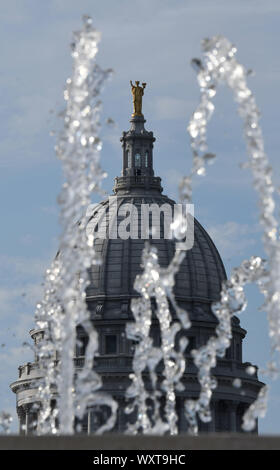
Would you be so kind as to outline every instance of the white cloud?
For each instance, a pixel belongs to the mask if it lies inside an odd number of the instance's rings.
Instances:
[[[113,148],[117,153],[117,155],[121,161],[122,157],[120,141],[120,132],[116,129],[109,131],[111,132],[104,133],[103,140],[104,142],[108,142]]]
[[[29,284],[31,283],[23,285],[21,288],[19,286],[15,287],[0,288],[0,307],[2,319],[6,316],[14,315],[14,318],[18,316],[22,310],[28,310],[34,308],[35,303],[41,298],[42,292],[42,286],[38,283]]]
[[[10,126],[12,130],[15,126],[25,135],[30,135],[36,134],[41,131],[42,128],[45,123],[45,117],[46,113],[48,113],[50,105],[47,95],[42,96],[34,95],[35,94],[29,95],[21,94],[23,95],[18,96],[17,103],[18,111],[10,117]]]
[[[14,283],[19,281],[20,282],[24,281],[25,282],[35,277],[35,278],[42,277],[46,268],[48,264],[49,260],[44,259],[21,256],[11,256],[2,254],[0,257],[1,272],[0,277],[0,281],[6,281],[13,280]]]
[[[170,96],[164,96],[156,98],[153,106],[156,116],[159,120],[164,119],[172,120],[173,119],[179,119],[181,118],[187,121],[188,117],[188,111],[190,106],[187,100],[174,98]]]
[[[1,272],[0,303],[0,318],[1,322],[0,337],[0,350],[1,354],[0,369],[0,410],[10,411],[13,416],[14,420],[12,427],[14,433],[17,429],[17,419],[15,411],[15,399],[9,387],[12,382],[16,380],[18,375],[17,371],[19,366],[33,359],[33,354],[30,348],[22,346],[24,342],[33,344],[29,334],[30,329],[34,328],[34,313],[36,304],[42,297],[42,288],[41,284],[43,277],[44,271],[48,263],[46,260],[42,260],[35,258],[21,257],[2,255],[0,258]]]
[[[252,225],[242,224],[232,221],[226,222],[226,223],[208,227],[207,231],[213,240],[218,249],[220,253],[222,258],[229,258],[238,255],[242,255],[245,251],[247,249],[254,246],[259,238],[259,234],[260,228],[256,225]]]
[[[0,333],[1,342],[9,342],[10,338],[9,336],[12,331],[18,341],[24,341],[28,336],[28,331],[33,327],[34,319],[34,314],[36,303],[42,298],[43,290],[42,284],[44,277],[45,270],[50,263],[46,260],[42,260],[35,258],[21,257],[2,255],[0,258],[1,271],[0,280],[0,313],[2,329]],[[5,338],[7,331],[10,331],[9,335]]]

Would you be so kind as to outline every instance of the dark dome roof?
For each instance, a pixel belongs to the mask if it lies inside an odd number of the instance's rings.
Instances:
[[[106,239],[96,239],[95,244],[96,251],[100,253],[102,264],[91,268],[90,273],[91,282],[87,290],[88,297],[109,297],[122,298],[137,295],[133,287],[136,275],[141,272],[141,256],[145,241],[141,239]],[[219,254],[212,240],[195,218],[194,225],[194,245],[192,249],[187,251],[185,258],[176,277],[175,294],[178,299],[208,302],[219,299],[222,281],[226,278],[225,270]],[[118,196],[118,207],[128,202],[138,206],[142,203],[149,204],[156,203],[160,205],[166,203],[173,204],[175,202],[160,194],[153,195],[140,193]],[[161,239],[150,240],[153,245],[157,247],[160,265],[166,267],[170,262],[174,254],[175,245],[173,240]],[[109,202],[107,199],[96,207],[92,219],[100,218],[100,213],[109,208]],[[140,211],[138,211],[139,217],[141,217]]]

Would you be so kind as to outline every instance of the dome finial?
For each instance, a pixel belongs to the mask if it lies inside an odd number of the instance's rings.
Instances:
[[[135,81],[135,85],[133,85],[132,81],[130,81],[132,96],[133,94],[133,105],[134,111],[132,115],[132,117],[137,116],[143,116],[142,111],[142,97],[144,94],[144,90],[146,86],[146,83],[142,83],[142,87],[140,86],[139,85],[140,81]]]

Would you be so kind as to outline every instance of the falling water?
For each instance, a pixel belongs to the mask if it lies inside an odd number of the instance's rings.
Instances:
[[[234,269],[230,278],[223,286],[221,294],[221,301],[213,305],[212,309],[221,322],[220,316],[225,314],[226,309],[229,315],[238,310],[242,311],[246,306],[243,289],[243,285],[248,282],[254,282],[258,285],[266,300],[265,307],[267,311],[272,350],[280,352],[280,322],[279,301],[280,275],[279,271],[280,251],[278,232],[279,223],[274,216],[275,201],[273,197],[274,187],[272,183],[272,170],[264,150],[263,136],[259,122],[260,113],[253,95],[247,84],[248,71],[234,58],[237,50],[225,37],[217,36],[210,39],[205,39],[202,43],[204,54],[204,61],[193,59],[192,63],[196,70],[201,94],[200,102],[190,121],[188,129],[191,139],[191,144],[193,155],[193,167],[191,176],[181,183],[182,190],[187,198],[191,199],[191,178],[196,174],[205,175],[205,163],[214,158],[213,154],[207,152],[207,139],[206,135],[207,125],[214,111],[213,99],[218,85],[223,82],[233,91],[234,98],[238,105],[238,112],[244,123],[244,134],[249,160],[244,166],[251,169],[253,176],[253,185],[259,195],[259,220],[264,229],[263,241],[268,260],[263,268],[263,261],[256,257],[242,263],[240,267]],[[258,415],[263,417],[266,404],[268,388],[263,386],[256,402],[250,406],[244,416],[243,425],[244,430],[252,430],[255,426],[255,421]],[[200,355],[203,351],[195,351],[196,364],[199,368],[203,368],[203,361]],[[231,303],[238,305],[237,310]],[[231,335],[229,323],[229,340]]]
[[[177,416],[175,406],[175,391],[180,385],[180,381],[185,369],[184,351],[188,343],[187,337],[181,339],[179,352],[175,352],[175,336],[179,330],[189,328],[190,322],[187,313],[177,306],[172,290],[175,283],[175,275],[179,268],[182,254],[178,252],[173,261],[172,269],[160,267],[156,248],[146,245],[142,255],[143,274],[137,275],[134,287],[142,296],[131,301],[131,309],[136,322],[127,325],[127,336],[137,341],[133,361],[133,372],[131,376],[132,382],[126,393],[127,398],[134,398],[127,411],[132,412],[135,408],[137,412],[137,421],[128,428],[128,432],[138,432],[163,434],[166,430],[173,434],[177,434]],[[149,335],[152,322],[152,315],[153,311],[151,301],[154,296],[156,303],[155,311],[160,327],[162,344],[160,348],[155,348]],[[142,375],[146,367],[149,370],[153,387],[152,394],[147,391]],[[162,359],[164,368],[163,372],[164,380],[158,391],[156,368]],[[161,394],[165,396],[165,421],[163,421],[159,413],[158,403]],[[180,322],[172,322],[172,316],[169,309],[168,298],[172,304]],[[147,406],[148,399],[153,400],[154,404],[154,415],[150,417]]]
[[[231,321],[233,316],[245,310],[247,303],[243,288],[246,284],[255,282],[260,286],[267,282],[267,278],[268,272],[266,268],[266,262],[258,257],[252,257],[248,260],[243,261],[239,268],[233,270],[229,279],[223,283],[221,292],[220,301],[212,304],[212,310],[219,322],[215,331],[216,335],[210,337],[206,344],[201,347],[197,350],[192,351],[194,362],[198,369],[198,380],[201,387],[199,396],[197,400],[186,400],[185,405],[185,413],[190,425],[189,433],[196,434],[198,433],[197,413],[203,422],[211,422],[210,402],[213,390],[217,385],[215,378],[211,376],[211,369],[215,367],[217,363],[217,357],[223,357],[227,349],[230,345],[232,337],[232,326]],[[255,419],[259,416],[264,416],[264,412],[268,389],[266,386],[260,390],[258,399],[247,410],[243,418],[244,424],[243,426],[244,430],[252,430],[255,426]],[[248,375],[252,375],[252,371],[247,370]],[[241,385],[238,381],[237,386]]]
[[[36,325],[38,329],[44,331],[41,340],[36,342],[37,355],[42,377],[38,382],[38,395],[37,400],[40,405],[37,422],[37,434],[46,434],[50,433],[55,434],[58,432],[56,421],[58,410],[50,405],[56,390],[57,376],[59,372],[56,359],[58,350],[61,349],[61,336],[60,319],[62,314],[59,293],[60,263],[56,257],[49,269],[48,268],[45,275],[44,290],[44,295],[41,303],[37,304],[35,315]]]
[[[56,152],[62,163],[65,180],[59,197],[62,231],[58,256],[47,273],[44,298],[42,303],[37,306],[36,316],[38,328],[43,329],[45,333],[44,339],[39,343],[38,352],[41,368],[44,374],[38,397],[42,405],[39,423],[39,432],[56,432],[56,417],[59,417],[59,434],[73,434],[74,417],[82,418],[88,407],[101,404],[110,407],[112,411],[110,418],[101,430],[110,429],[114,424],[116,416],[116,404],[112,398],[98,392],[102,384],[101,378],[93,369],[93,363],[98,347],[98,336],[91,321],[85,298],[85,291],[88,284],[88,269],[100,261],[93,247],[93,235],[89,235],[85,229],[89,218],[85,215],[92,191],[100,192],[100,184],[105,175],[99,164],[99,156],[102,145],[99,136],[99,118],[101,103],[99,99],[100,90],[106,78],[111,74],[111,70],[103,71],[95,61],[101,34],[93,28],[91,18],[85,16],[82,30],[74,33],[74,40],[72,45],[73,69],[72,78],[67,80],[64,95],[67,104],[64,116],[64,126],[58,138]],[[79,324],[83,327],[89,339],[83,369],[75,376],[74,354],[76,343],[76,329]],[[54,389],[57,393],[58,406],[54,413],[51,405]]]

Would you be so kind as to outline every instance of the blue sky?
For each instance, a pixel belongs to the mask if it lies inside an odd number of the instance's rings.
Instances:
[[[8,385],[17,378],[17,366],[32,358],[32,351],[21,343],[29,341],[28,332],[33,326],[34,305],[40,298],[44,271],[57,250],[59,229],[56,199],[62,182],[60,165],[54,154],[55,137],[49,133],[58,128],[57,112],[63,107],[62,92],[66,78],[71,74],[71,59],[69,49],[72,31],[80,28],[82,15],[86,13],[93,17],[95,25],[102,33],[97,62],[105,68],[114,68],[115,74],[103,92],[102,165],[109,175],[103,186],[111,191],[114,176],[120,174],[122,153],[119,139],[123,130],[127,130],[132,109],[129,80],[147,81],[143,106],[147,129],[154,132],[156,139],[154,157],[156,174],[162,177],[166,195],[176,198],[178,177],[189,172],[192,164],[186,127],[190,116],[198,103],[199,93],[194,72],[190,66],[190,59],[201,56],[200,39],[218,34],[226,35],[238,47],[238,60],[256,73],[249,81],[261,110],[266,150],[273,166],[275,186],[280,186],[279,144],[280,76],[279,44],[280,40],[279,18],[280,4],[278,0],[237,0],[230,2],[223,0],[143,0],[139,2],[124,0],[48,0],[39,2],[35,0],[11,0],[0,5],[1,90],[0,163],[1,238],[0,251],[0,313],[1,317],[0,344],[0,409],[10,410],[15,417],[15,399]],[[215,101],[216,111],[209,127],[209,147],[218,157],[216,163],[209,168],[206,177],[196,179],[194,187],[195,215],[212,236],[222,256],[228,273],[244,259],[255,254],[263,255],[256,198],[249,171],[240,169],[240,163],[246,160],[246,152],[242,137],[242,126],[229,90],[221,88]],[[249,306],[240,320],[249,333],[244,344],[244,359],[263,367],[269,358],[269,345],[265,312],[258,310],[263,300],[253,286],[248,289]],[[258,424],[262,433],[280,433],[280,389],[279,382],[273,382],[267,416]],[[114,128],[106,125],[108,116],[116,122]]]

